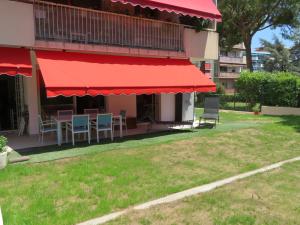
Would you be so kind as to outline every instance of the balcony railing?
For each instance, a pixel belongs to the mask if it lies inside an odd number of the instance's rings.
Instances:
[[[86,44],[124,46],[124,47],[141,48],[177,51],[184,51],[183,39],[184,29],[183,25],[154,20],[140,18],[124,15],[69,6],[58,4],[36,1],[34,5],[35,31],[35,36],[36,40],[55,41]]]
[[[224,56],[220,56],[220,63],[224,63],[239,64],[246,64],[246,62],[244,58],[245,57],[234,57]]]
[[[225,72],[220,72],[219,77],[220,78],[235,79],[239,78],[240,77],[240,73]]]

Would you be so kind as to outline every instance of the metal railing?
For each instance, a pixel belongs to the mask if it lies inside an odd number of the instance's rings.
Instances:
[[[233,63],[240,64],[246,64],[245,58],[243,57],[239,57],[223,56],[221,54],[220,59],[220,63],[230,63],[235,64]]]
[[[220,78],[227,78],[236,79],[240,77],[240,73],[238,72],[235,73],[231,72],[220,72],[219,77]]]
[[[36,1],[34,5],[35,31],[35,36],[36,40],[56,41],[64,42],[102,45],[112,45],[137,48],[144,48],[177,51],[184,51],[183,37],[184,31],[183,25],[148,19],[134,17],[112,13],[88,9],[64,5],[51,3],[40,1]]]

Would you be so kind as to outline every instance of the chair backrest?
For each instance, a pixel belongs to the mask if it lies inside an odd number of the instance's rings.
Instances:
[[[84,114],[95,115],[97,115],[99,113],[99,109],[95,108],[93,109],[84,109]]]
[[[219,113],[219,104],[220,100],[219,97],[206,97],[204,103],[204,113]]]
[[[126,114],[127,114],[126,110],[120,110],[120,114],[122,118],[122,119],[126,118]]]
[[[73,110],[58,110],[57,113],[57,119],[62,120],[67,119],[65,120],[71,119],[73,114]]]
[[[99,109],[95,108],[93,109],[84,109],[84,114],[89,115],[91,115],[89,116],[94,119],[98,116],[96,115],[99,114]]]
[[[89,115],[73,115],[72,118],[72,125],[73,125],[72,127],[73,131],[78,131],[78,130],[82,131],[86,131],[89,130]]]
[[[108,128],[112,128],[112,119],[113,115],[110,113],[108,114],[97,114],[97,123],[98,127]]]

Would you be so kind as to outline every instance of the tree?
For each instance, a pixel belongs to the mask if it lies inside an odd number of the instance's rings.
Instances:
[[[219,7],[223,17],[223,28],[221,34],[221,44],[229,49],[239,43],[244,42],[246,48],[247,68],[251,71],[253,71],[251,52],[252,37],[259,31],[261,31],[270,27],[274,28],[277,27],[294,27],[299,21],[299,13],[300,5],[299,0],[219,0]]]
[[[296,70],[300,75],[300,25],[299,28],[294,30],[290,36],[289,39],[293,41],[294,43],[294,44],[290,51],[291,53],[291,58],[293,62],[293,65],[297,68]]]
[[[266,40],[261,40],[261,44],[264,51],[270,52],[270,57],[267,57],[265,61],[264,62],[264,69],[269,72],[279,71],[283,72],[292,71],[294,70],[291,58],[291,54],[289,49],[285,47],[283,43],[280,41],[278,37],[274,36],[274,43],[272,43]]]

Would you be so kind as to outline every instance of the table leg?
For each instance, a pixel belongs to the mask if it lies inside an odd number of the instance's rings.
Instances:
[[[58,146],[61,146],[62,142],[62,135],[61,122],[57,122],[57,142]]]

